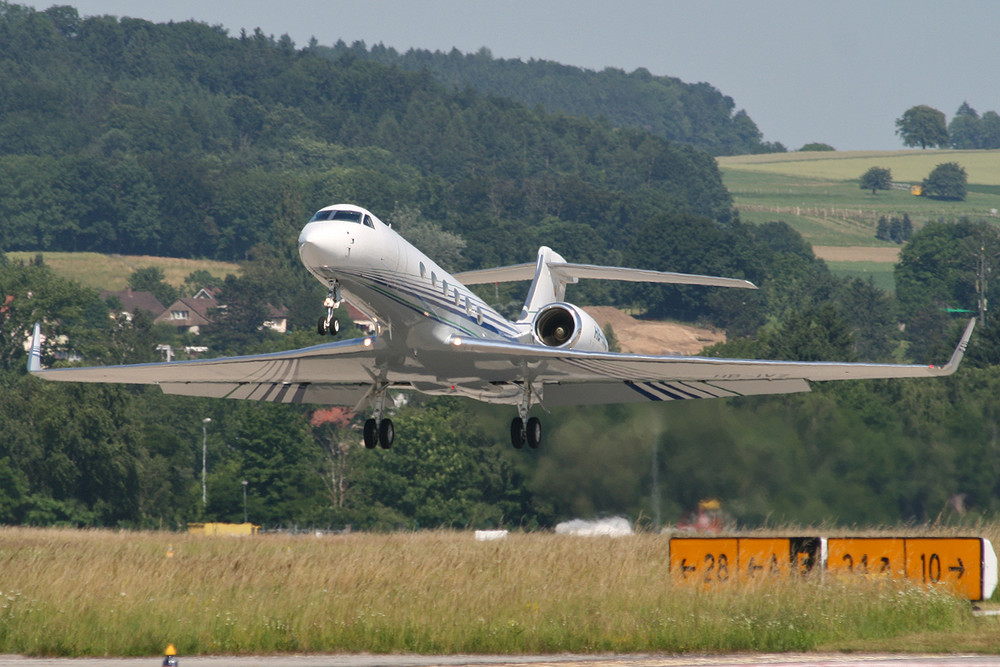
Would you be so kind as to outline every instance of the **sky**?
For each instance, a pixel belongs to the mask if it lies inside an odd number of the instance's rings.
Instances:
[[[913,105],[926,104],[945,113],[949,122],[963,101],[981,113],[1000,110],[1000,0],[961,0],[948,4],[935,0],[506,0],[67,0],[58,2],[12,1],[42,10],[54,4],[74,5],[82,16],[106,14],[141,18],[156,22],[194,20],[226,28],[234,36],[259,27],[266,35],[289,35],[300,48],[314,36],[321,45],[362,40],[369,46],[381,43],[402,52],[411,48],[471,52],[487,47],[495,58],[543,59],[599,71],[609,66],[630,72],[642,66],[655,75],[676,77],[688,83],[706,82],[733,99],[737,109],[744,109],[762,132],[765,141],[780,142],[792,151],[810,142],[824,142],[839,150],[892,150],[904,148],[895,131],[895,120]]]

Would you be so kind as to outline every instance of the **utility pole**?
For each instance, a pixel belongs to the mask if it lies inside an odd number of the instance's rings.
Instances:
[[[248,480],[242,480],[241,483],[243,491],[243,497],[244,519],[244,523],[248,523],[247,506],[247,490]]]
[[[652,458],[651,467],[652,485],[651,495],[654,526],[658,532],[661,527],[661,515],[658,470],[658,439],[652,438]]]
[[[205,418],[202,420],[203,428],[203,460],[202,473],[203,509],[207,507],[207,487],[206,483],[207,479],[207,424],[211,422],[211,418]]]
[[[985,243],[981,243],[979,254],[979,260],[977,270],[977,294],[979,321],[981,328],[985,329],[987,325],[988,303],[988,298],[987,293],[989,268],[986,261],[985,248]]]

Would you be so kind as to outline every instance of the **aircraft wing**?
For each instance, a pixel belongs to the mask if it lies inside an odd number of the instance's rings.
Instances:
[[[506,342],[454,337],[451,342],[456,352],[476,356],[478,366],[491,369],[498,380],[505,366],[512,375],[519,375],[541,389],[543,403],[550,406],[562,405],[654,401],[791,393],[809,391],[808,382],[859,379],[939,377],[953,374],[960,364],[975,325],[974,319],[969,322],[949,362],[945,366],[865,363],[812,362],[729,359],[702,357],[643,355],[578,351]]]
[[[322,403],[334,405],[355,405],[368,394],[375,378],[376,350],[375,338],[352,339],[284,352],[212,359],[97,367],[75,367],[42,369],[40,355],[41,343],[39,327],[36,323],[29,358],[28,369],[30,373],[46,380],[74,382],[148,384],[158,385],[164,393],[171,394],[243,399],[287,403]]]
[[[589,279],[602,279],[622,281],[700,285],[757,289],[754,284],[746,280],[702,275],[667,272],[630,268],[556,262],[552,262],[547,265],[553,276],[565,283],[576,283],[580,278]],[[535,276],[537,267],[535,263],[530,263],[459,273],[453,276],[465,285],[532,280]]]

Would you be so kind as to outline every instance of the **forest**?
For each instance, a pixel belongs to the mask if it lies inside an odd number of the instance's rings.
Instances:
[[[760,131],[744,110],[736,110],[733,100],[706,82],[690,84],[673,77],[655,76],[642,67],[630,73],[612,67],[597,72],[543,60],[495,59],[486,46],[473,54],[464,54],[455,49],[447,53],[412,48],[403,54],[380,43],[369,48],[362,42],[347,44],[341,40],[331,47],[313,44],[315,52],[330,58],[353,57],[371,60],[411,71],[427,71],[449,89],[471,88],[482,93],[516,100],[528,106],[538,105],[551,112],[591,118],[605,118],[615,126],[638,128],[671,141],[692,145],[714,155],[784,152],[786,147],[777,142],[764,142]]]
[[[748,278],[762,288],[749,295],[694,287],[581,284],[568,294],[574,303],[613,305],[653,318],[671,318],[725,328],[730,340],[705,354],[765,358],[943,362],[958,339],[965,318],[945,309],[976,310],[977,265],[996,266],[1000,245],[995,226],[978,220],[941,220],[917,229],[902,251],[893,295],[861,280],[836,278],[795,231],[780,220],[754,226],[741,221],[724,188],[710,146],[440,82],[431,75],[336,47],[304,46],[257,31],[236,35],[196,22],[161,24],[108,16],[83,18],[68,5],[41,11],[0,1],[0,515],[0,523],[179,528],[196,520],[252,521],[266,526],[380,529],[449,526],[545,528],[567,518],[622,514],[644,525],[673,524],[704,498],[718,498],[734,521],[751,526],[778,520],[864,524],[982,517],[1000,510],[997,389],[1000,340],[993,326],[980,326],[960,374],[944,380],[817,385],[809,395],[552,411],[543,450],[514,452],[507,443],[507,411],[457,400],[409,396],[395,408],[396,446],[372,453],[359,446],[361,415],[328,406],[297,407],[166,396],[148,387],[47,384],[26,375],[25,336],[38,321],[48,337],[45,363],[127,363],[159,360],[156,344],[177,337],[138,311],[131,319],[117,316],[96,292],[55,274],[43,261],[9,262],[1,251],[97,251],[241,261],[242,272],[216,284],[228,309],[197,341],[219,355],[310,346],[324,290],[297,262],[295,236],[315,209],[346,201],[367,207],[452,271],[531,261],[538,245],[550,245],[571,261]],[[671,114],[676,124],[735,123],[733,115],[682,104]],[[520,310],[524,284],[482,292],[502,313]],[[288,307],[290,331],[279,335],[258,326],[268,303]],[[207,504],[201,496],[202,445],[207,450]]]

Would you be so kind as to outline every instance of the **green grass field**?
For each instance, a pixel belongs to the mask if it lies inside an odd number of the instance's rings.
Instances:
[[[1000,151],[907,150],[882,152],[799,152],[717,158],[723,178],[743,221],[758,223],[778,220],[786,222],[798,231],[814,246],[885,247],[896,245],[877,240],[874,235],[879,217],[909,215],[916,228],[931,220],[943,219],[952,220],[962,217],[1000,221]],[[908,190],[879,191],[876,195],[859,188],[858,179],[869,167],[877,166],[891,169],[894,183],[919,184],[939,163],[956,162],[965,167],[968,177],[968,197],[963,202],[947,202],[911,195]],[[827,262],[837,275],[862,276],[871,275],[881,287],[892,289],[892,261],[875,262],[860,257],[858,261],[842,260]]]
[[[228,274],[239,274],[239,265],[232,263],[209,260],[198,260],[144,256],[106,255],[95,253],[45,252],[9,252],[5,254],[10,260],[28,262],[41,254],[45,263],[50,266],[57,275],[72,279],[84,285],[96,289],[121,290],[126,289],[128,278],[138,268],[157,267],[163,271],[167,283],[179,287],[184,284],[184,279],[194,271],[204,270],[216,277],[223,278]]]
[[[972,616],[969,603],[942,589],[876,577],[823,575],[773,576],[712,586],[672,578],[668,570],[668,537],[650,533],[615,539],[515,533],[503,542],[476,542],[468,531],[311,536],[267,535],[239,538],[149,532],[0,528],[0,654],[79,656],[156,656],[171,642],[181,655],[212,654],[355,652],[390,653],[658,653],[821,650],[964,651],[1000,652],[1000,620]]]

